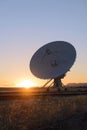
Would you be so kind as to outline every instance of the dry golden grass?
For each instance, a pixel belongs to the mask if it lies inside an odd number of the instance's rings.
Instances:
[[[43,130],[52,129],[52,128],[55,130],[56,128],[57,127],[60,130],[65,130],[66,127],[66,129],[68,128],[65,124],[65,128],[63,122],[68,120],[68,119],[70,120],[73,115],[77,115],[87,113],[87,95],[79,95],[77,96],[42,96],[32,97],[32,95],[29,99],[23,100],[0,100],[0,130]],[[72,123],[71,122],[72,127],[76,127],[72,125]],[[55,129],[53,128],[54,127],[55,127]],[[56,124],[56,126],[54,125]],[[76,120],[76,117],[75,118]]]

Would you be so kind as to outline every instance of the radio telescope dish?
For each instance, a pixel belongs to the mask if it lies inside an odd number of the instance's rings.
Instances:
[[[74,63],[76,56],[76,51],[74,47],[69,43],[64,41],[53,41],[55,42],[51,42],[46,44],[37,50],[33,56],[32,57],[30,63],[30,69],[33,74],[37,77],[43,79],[60,79],[64,77],[66,72],[70,70],[71,67]]]

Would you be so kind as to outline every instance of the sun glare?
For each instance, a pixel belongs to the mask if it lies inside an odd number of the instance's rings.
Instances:
[[[24,80],[20,82],[15,86],[17,87],[30,88],[35,86],[35,83],[29,80]]]

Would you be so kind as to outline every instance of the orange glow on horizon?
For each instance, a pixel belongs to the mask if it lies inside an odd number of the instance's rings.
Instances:
[[[26,79],[24,79],[24,80],[18,83],[17,83],[15,87],[18,87],[29,88],[36,86],[36,85],[33,81]]]

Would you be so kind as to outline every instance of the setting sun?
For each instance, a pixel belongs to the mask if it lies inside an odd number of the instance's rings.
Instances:
[[[22,81],[17,84],[16,87],[17,87],[30,88],[35,86],[35,83],[30,80],[26,80],[26,79]]]

